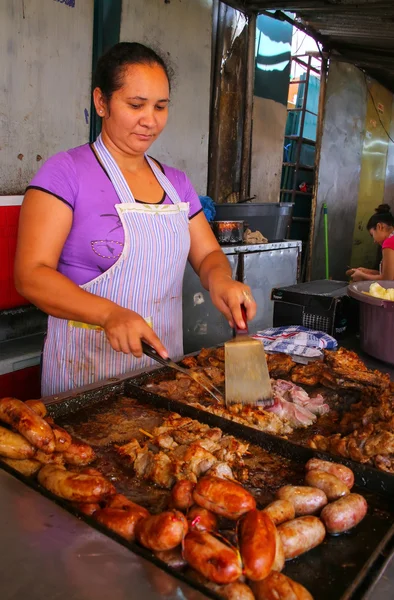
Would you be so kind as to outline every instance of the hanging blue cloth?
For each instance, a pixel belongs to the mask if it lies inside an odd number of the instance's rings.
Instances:
[[[214,220],[216,213],[215,205],[213,201],[210,197],[206,196],[199,196],[205,217],[207,218],[208,222],[210,222]]]

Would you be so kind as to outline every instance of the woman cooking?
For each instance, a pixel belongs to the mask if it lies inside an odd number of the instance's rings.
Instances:
[[[394,218],[391,212],[390,206],[386,204],[382,204],[375,210],[375,214],[371,216],[367,224],[367,228],[375,243],[381,246],[383,257],[381,262],[379,271],[361,267],[347,271],[347,275],[351,276],[352,280],[356,282],[363,281],[394,280]]]
[[[141,339],[153,346],[162,357],[178,358],[183,355],[182,332],[182,283],[186,261],[189,260],[215,305],[231,323],[245,329],[240,306],[245,305],[248,320],[255,316],[256,305],[248,287],[232,279],[230,266],[213,235],[201,209],[199,199],[186,175],[151,158],[146,153],[166,126],[170,97],[170,79],[166,63],[152,50],[138,43],[119,43],[109,50],[98,62],[93,95],[96,111],[102,119],[102,131],[96,141],[55,155],[44,164],[28,187],[21,211],[15,272],[17,290],[49,315],[48,328],[43,357],[42,395],[50,395],[150,365],[152,360],[142,355]]]

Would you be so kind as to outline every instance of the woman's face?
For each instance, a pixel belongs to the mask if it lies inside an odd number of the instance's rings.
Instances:
[[[103,119],[102,128],[116,147],[121,151],[127,154],[138,155],[143,154],[160,134],[166,125],[168,115],[169,93],[169,83],[163,68],[157,64],[151,65],[131,65],[125,68],[123,75],[123,84],[121,88],[114,92],[108,104],[98,87],[94,91],[94,99],[97,112]]]
[[[370,231],[370,235],[371,235],[375,243],[379,245],[382,245],[389,235],[389,231],[388,227],[384,224],[382,223],[378,223],[375,229],[371,229]]]

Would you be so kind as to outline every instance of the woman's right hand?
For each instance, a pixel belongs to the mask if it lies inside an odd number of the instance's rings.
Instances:
[[[153,330],[148,324],[138,313],[116,305],[109,313],[102,324],[103,329],[110,344],[115,351],[133,355],[138,358],[143,356],[141,341],[142,340],[149,344],[164,358],[168,358],[168,352],[158,337]]]

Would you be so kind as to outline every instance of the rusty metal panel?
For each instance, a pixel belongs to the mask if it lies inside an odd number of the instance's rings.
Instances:
[[[331,61],[328,75],[325,108],[316,204],[315,226],[312,259],[312,279],[321,279],[325,278],[324,263],[324,237],[322,211],[322,205],[326,202],[328,206],[329,232],[330,274],[334,279],[342,280],[351,257],[353,233],[358,200],[359,181],[366,112],[366,90],[364,76],[359,70],[351,65]]]
[[[388,139],[387,132],[391,126],[392,94],[378,83],[371,80],[366,80],[368,95],[365,128],[365,137],[363,145],[358,204],[354,229],[351,266],[362,266],[374,268],[376,264],[377,251],[366,225],[376,206],[383,202],[385,183],[388,146]]]
[[[0,5],[0,70],[1,74],[0,101],[0,194],[5,195],[24,194],[25,187],[45,159],[57,152],[87,142],[89,138],[90,89],[91,79],[93,15],[93,0],[71,3],[36,0],[23,1],[1,0]]]
[[[384,193],[384,197],[383,202],[389,204],[394,210],[394,144],[390,139],[389,141],[387,158],[386,175],[385,188]],[[392,140],[394,140],[394,96],[393,101],[391,115],[391,124],[389,133]]]

